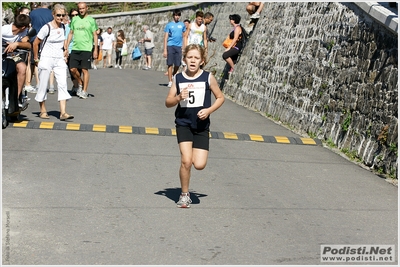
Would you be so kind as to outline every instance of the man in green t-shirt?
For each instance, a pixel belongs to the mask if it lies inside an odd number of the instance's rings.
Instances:
[[[88,96],[87,90],[89,81],[89,70],[91,67],[91,57],[97,58],[98,54],[98,49],[95,45],[92,53],[93,45],[98,43],[96,32],[98,28],[96,21],[92,17],[88,16],[87,10],[89,10],[85,2],[78,3],[79,16],[73,17],[70,26],[70,30],[66,46],[67,49],[72,39],[74,40],[69,61],[71,73],[78,82],[79,86],[76,93],[81,98],[86,99]],[[78,69],[82,69],[83,81],[81,78]]]

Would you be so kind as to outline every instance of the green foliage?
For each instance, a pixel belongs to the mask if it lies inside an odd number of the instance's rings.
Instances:
[[[169,6],[174,5],[178,4],[177,3],[171,2],[151,2],[150,4],[150,8],[157,8]]]
[[[330,52],[331,50],[335,44],[335,42],[336,41],[332,40],[327,44],[327,48]]]
[[[396,154],[397,156],[397,151],[398,151],[397,147],[397,143],[391,143],[389,147],[390,151]]]
[[[310,131],[307,133],[310,138],[315,139],[317,137],[316,134],[316,133]]]
[[[336,146],[332,138],[329,138],[326,142],[326,143],[328,146],[328,147],[332,148],[336,147]]]
[[[341,127],[344,132],[347,132],[351,123],[351,115],[350,111],[345,111],[344,114],[348,114],[347,115],[342,124]]]
[[[29,4],[25,4],[24,2],[4,2],[2,3],[2,7],[5,11],[7,9],[11,9],[14,14],[17,13],[17,10],[22,7],[26,7],[30,8]]]
[[[323,90],[326,90],[328,86],[328,84],[326,83],[322,83],[320,88]]]
[[[344,148],[341,150],[349,159],[354,161],[355,160],[359,162],[362,160],[358,157],[357,152],[358,151],[352,150],[347,149],[349,148]]]

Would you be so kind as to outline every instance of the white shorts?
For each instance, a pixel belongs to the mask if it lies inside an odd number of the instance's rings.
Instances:
[[[107,56],[108,55],[112,55],[112,49],[103,49],[103,57]]]

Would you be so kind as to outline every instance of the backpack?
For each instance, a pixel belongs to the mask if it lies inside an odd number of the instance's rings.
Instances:
[[[250,35],[244,28],[244,26],[243,28],[241,24],[240,26],[242,30],[242,36],[241,40],[243,49],[246,45],[249,39]]]
[[[51,23],[48,23],[46,24],[48,28],[48,32],[47,36],[43,39],[41,44],[39,48],[38,54],[38,58],[40,59],[40,55],[47,40],[50,34],[51,29],[50,24]],[[62,22],[61,24],[64,31],[64,35],[65,33],[65,26]]]

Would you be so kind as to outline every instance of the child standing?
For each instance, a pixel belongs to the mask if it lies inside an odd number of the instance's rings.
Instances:
[[[177,138],[181,155],[181,163],[179,173],[182,192],[176,206],[183,208],[190,208],[191,201],[189,191],[189,184],[192,164],[198,170],[204,169],[207,163],[209,147],[209,132],[210,120],[209,116],[222,105],[224,101],[224,97],[214,76],[210,73],[199,68],[205,63],[205,49],[201,46],[197,44],[190,44],[185,49],[183,53],[184,60],[187,65],[186,71],[175,75],[173,81],[172,85],[165,102],[166,108],[177,106],[175,113],[175,121]],[[211,105],[211,92],[217,100]]]

